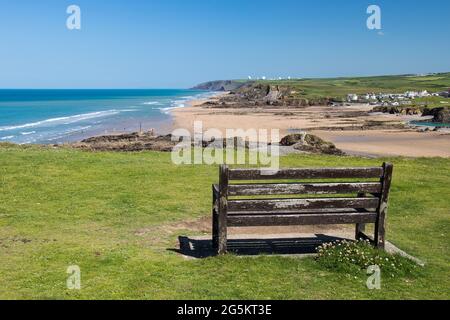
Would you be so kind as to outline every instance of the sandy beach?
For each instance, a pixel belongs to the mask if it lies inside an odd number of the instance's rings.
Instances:
[[[300,108],[276,107],[234,108],[223,108],[204,104],[204,100],[191,101],[189,107],[173,110],[173,128],[184,128],[192,132],[194,121],[202,121],[204,130],[215,127],[225,133],[225,129],[279,129],[281,136],[291,133],[305,131],[332,142],[340,149],[349,154],[369,156],[441,157],[450,157],[450,132],[447,130],[419,132],[417,128],[403,128],[403,124],[411,120],[419,120],[420,116],[403,116],[369,113],[373,107],[368,105],[356,105],[339,107],[323,106],[315,106]]]

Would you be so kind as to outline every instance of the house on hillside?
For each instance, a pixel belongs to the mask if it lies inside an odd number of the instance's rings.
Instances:
[[[408,92],[405,92],[404,96],[405,94],[405,97],[412,99],[410,98],[415,98],[415,97],[419,96],[419,92],[410,91],[406,91]]]
[[[347,97],[347,101],[350,102],[357,102],[359,98],[358,95],[354,94],[348,94]]]
[[[419,98],[420,97],[426,97],[430,96],[430,95],[427,90],[425,90],[418,93]]]
[[[443,97],[448,98],[450,97],[450,88],[448,91],[444,91],[439,93],[439,96]]]

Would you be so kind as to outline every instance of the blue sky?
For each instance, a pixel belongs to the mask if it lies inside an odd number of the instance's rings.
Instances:
[[[450,29],[450,0],[417,1],[413,0],[360,1],[354,0],[270,0],[191,0],[107,0],[52,0],[0,0],[0,88],[185,88],[207,80],[245,78],[249,75],[256,76],[328,77],[341,76],[414,73],[450,71],[450,44],[448,40]],[[366,8],[372,4],[380,5],[382,12],[382,34],[366,28]],[[81,9],[81,30],[67,30],[66,25],[66,7],[76,3]]]

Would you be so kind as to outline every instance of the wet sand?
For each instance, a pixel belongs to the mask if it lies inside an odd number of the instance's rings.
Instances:
[[[408,132],[392,130],[367,130],[365,131],[345,131],[341,132],[311,131],[311,133],[319,136],[324,139],[332,142],[341,150],[349,154],[369,156],[395,156],[418,157],[450,157],[450,133],[445,134],[438,132]]]
[[[396,156],[419,157],[450,157],[450,132],[444,130],[436,132],[417,132],[417,129],[409,128],[401,129],[401,125],[409,120],[422,119],[418,116],[403,116],[380,114],[368,114],[373,106],[363,105],[356,105],[345,107],[314,106],[303,108],[272,107],[268,108],[227,108],[213,107],[202,105],[205,101],[193,101],[189,107],[177,109],[172,112],[173,118],[173,128],[183,128],[193,132],[194,121],[202,121],[204,130],[215,128],[225,133],[226,129],[279,129],[281,136],[300,131],[311,133],[336,144],[338,148],[349,154],[369,156]],[[360,130],[362,125],[365,130]],[[370,125],[370,130],[365,128]]]

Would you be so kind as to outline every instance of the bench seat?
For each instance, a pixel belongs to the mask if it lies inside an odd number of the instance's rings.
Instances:
[[[281,169],[269,174],[265,170],[253,169],[230,169],[225,165],[220,167],[219,185],[213,185],[213,245],[219,254],[227,252],[227,227],[313,225],[356,224],[355,239],[366,239],[370,238],[364,233],[366,224],[371,223],[375,224],[374,244],[379,248],[384,248],[385,238],[385,219],[387,212],[387,205],[393,166],[385,162],[382,167],[364,168],[317,168]],[[327,181],[307,181],[311,179]],[[353,181],[341,181],[346,178]],[[274,180],[283,180],[277,184]],[[284,180],[295,180],[288,183]],[[266,179],[268,183],[262,183]]]
[[[275,214],[271,213],[265,214],[230,214],[227,218],[227,223],[229,227],[260,226],[281,226],[300,225],[331,224],[375,223],[377,216],[376,212],[354,212],[347,212],[307,213],[279,213]]]

